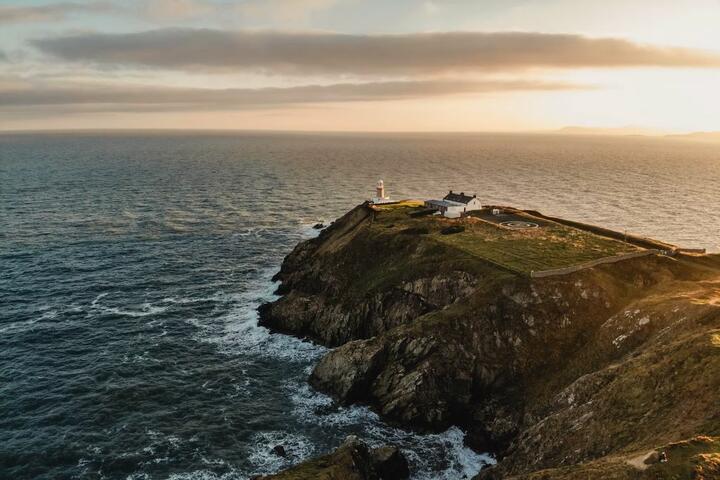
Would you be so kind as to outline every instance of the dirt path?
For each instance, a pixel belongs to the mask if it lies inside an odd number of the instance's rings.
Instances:
[[[642,471],[646,470],[649,466],[649,464],[646,464],[645,461],[647,459],[655,452],[655,450],[651,450],[648,452],[640,455],[626,460],[626,463],[637,469]]]

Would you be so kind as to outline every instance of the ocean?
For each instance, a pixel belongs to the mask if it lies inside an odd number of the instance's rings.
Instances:
[[[306,386],[305,379],[326,348],[257,327],[257,305],[274,298],[271,278],[295,243],[318,233],[311,226],[330,221],[370,196],[380,177],[394,198],[437,198],[450,189],[478,195],[484,203],[513,205],[652,237],[683,246],[720,250],[720,148],[665,139],[520,135],[411,135],[128,132],[124,133],[0,134],[0,478],[153,479],[242,479],[279,470],[308,457],[330,451],[351,433],[375,445],[397,443],[409,456],[415,480],[470,477],[492,458],[466,449],[460,429],[426,435],[387,425],[366,407],[341,408]],[[281,459],[269,451],[281,443],[289,454]]]

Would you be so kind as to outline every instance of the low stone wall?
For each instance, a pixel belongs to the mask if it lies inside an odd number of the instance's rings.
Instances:
[[[648,249],[673,250],[677,247],[668,243],[649,238],[616,231],[602,227],[581,222],[545,215],[537,211],[531,210],[522,210],[523,212],[535,217],[551,221],[582,230],[601,236],[621,241]]]
[[[600,265],[614,263],[629,259],[642,257],[659,254],[668,254],[667,251],[655,249],[650,249],[642,251],[602,258],[581,264],[562,268],[539,271],[532,271],[530,275],[533,278],[541,278],[568,274]]]
[[[705,254],[707,253],[705,248],[678,248],[675,250],[677,253],[692,254]]]

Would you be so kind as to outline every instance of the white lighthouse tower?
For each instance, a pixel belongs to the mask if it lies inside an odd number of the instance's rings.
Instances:
[[[379,179],[376,185],[376,195],[371,200],[372,203],[375,204],[387,203],[391,201],[389,196],[386,196],[385,191],[383,179]]]

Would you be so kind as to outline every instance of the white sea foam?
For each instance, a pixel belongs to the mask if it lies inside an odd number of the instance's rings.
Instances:
[[[300,233],[301,237],[306,239],[313,238],[317,237],[320,233],[322,229],[315,228],[315,225],[319,224],[326,225],[329,223],[325,220],[315,219],[317,220],[300,220]]]
[[[261,237],[265,234],[268,233],[273,229],[266,227],[256,226],[252,226],[244,229],[245,230],[235,232],[233,235],[235,237]]]
[[[463,444],[464,434],[459,428],[452,428],[442,434],[422,435],[385,425],[376,413],[366,406],[343,407],[335,404],[332,399],[311,389],[303,375],[285,382],[284,391],[293,403],[292,416],[302,423],[325,426],[334,430],[342,437],[345,433],[358,432],[363,439],[373,446],[388,444],[398,445],[406,454],[411,464],[415,480],[470,478],[485,465],[493,462],[491,457],[473,452]],[[274,271],[267,271],[262,274],[253,287],[239,293],[213,296],[212,300],[225,302],[231,307],[225,315],[206,320],[193,318],[185,320],[198,329],[198,340],[216,344],[221,352],[273,358],[284,361],[307,362],[304,374],[309,374],[315,361],[327,352],[326,348],[306,342],[290,336],[275,334],[257,324],[258,318],[257,307],[262,303],[278,299],[274,292],[277,285],[270,280]],[[254,446],[247,457],[254,468],[250,475],[272,473],[299,462],[318,452],[312,441],[300,434],[283,431],[259,432],[253,439]],[[170,477],[178,480],[236,478],[232,475],[218,476],[206,471],[197,471],[186,475]],[[303,239],[318,235],[319,231],[313,228],[317,221],[300,224]],[[287,453],[286,457],[278,457],[270,450],[277,445],[283,445]],[[164,299],[169,303],[177,300]]]
[[[98,303],[98,302],[109,294],[109,293],[106,292],[98,295],[92,300],[90,305],[93,307],[95,307]]]
[[[212,295],[207,296],[193,297],[183,297],[179,298],[175,297],[165,297],[160,300],[160,303],[167,304],[175,304],[182,305],[199,303],[208,302],[219,302],[225,300],[229,297],[223,292],[219,292]]]
[[[328,396],[312,390],[304,379],[300,379],[296,382],[289,382],[285,384],[285,390],[293,402],[293,415],[303,422],[309,424],[342,427],[375,423],[380,421],[378,415],[367,407],[354,405],[349,407],[343,407],[335,404],[333,400]]]
[[[0,327],[0,334],[7,335],[21,333],[33,329],[40,319],[38,318],[33,318],[24,321],[20,321],[12,322],[4,326]]]
[[[200,470],[192,472],[172,474],[166,478],[169,480],[243,480],[249,478],[249,475],[232,470],[229,472],[219,475],[213,472],[206,470]],[[128,476],[126,480],[141,480],[142,477],[134,477]]]
[[[260,304],[279,298],[274,293],[278,285],[270,281],[275,270],[267,270],[251,289],[225,297],[230,301],[231,306],[228,312],[219,319],[210,319],[206,322],[196,319],[187,319],[188,322],[199,328],[198,340],[216,344],[221,352],[229,354],[241,353],[293,361],[309,361],[319,358],[326,350],[325,348],[290,336],[273,334],[266,328],[258,325],[258,308]]]
[[[368,433],[371,445],[386,444],[398,445],[406,455],[412,467],[413,473],[412,480],[454,480],[460,478],[471,478],[480,471],[483,466],[494,464],[494,459],[486,454],[479,454],[464,445],[464,433],[458,427],[452,427],[443,433],[421,435],[378,424],[368,426]]]
[[[233,237],[240,237],[238,238],[249,237],[260,238],[267,234],[272,234],[287,229],[283,224],[276,224],[274,225],[264,225],[250,226],[233,233]],[[314,227],[318,224],[326,225],[327,221],[324,219],[316,218],[314,219],[302,219],[298,221],[299,230],[298,232],[301,238],[311,238],[317,236],[321,230]]]
[[[105,313],[123,316],[134,317],[143,317],[157,315],[167,311],[168,307],[164,306],[153,305],[147,302],[142,304],[139,309],[135,310],[104,306],[96,302],[93,307]]]
[[[442,433],[422,435],[385,425],[376,413],[364,406],[339,407],[327,396],[314,391],[304,382],[286,384],[286,388],[294,404],[293,415],[308,424],[332,426],[336,428],[363,432],[359,435],[372,446],[391,444],[400,447],[406,455],[412,467],[414,480],[448,480],[466,477],[470,478],[479,472],[484,465],[493,464],[494,460],[489,455],[479,454],[464,445],[464,434],[458,427],[453,427]]]
[[[149,351],[145,351],[140,354],[130,355],[124,354],[121,360],[121,363],[126,364],[126,363],[133,364],[144,364],[153,363],[157,364],[162,363],[162,360],[150,356]]]
[[[0,334],[8,335],[22,333],[36,329],[53,328],[58,324],[55,321],[61,312],[49,305],[46,305],[38,308],[38,312],[42,312],[40,315],[26,320],[11,322],[0,327]]]
[[[219,319],[209,319],[205,321],[195,318],[185,320],[199,330],[196,339],[218,345],[220,352],[231,354],[241,353],[290,361],[303,362],[317,360],[328,350],[324,347],[290,336],[273,334],[266,328],[258,325],[258,315],[257,308],[263,303],[279,299],[274,293],[278,285],[271,280],[277,269],[266,269],[255,281],[253,286],[235,294],[227,294],[220,292],[212,296],[199,299],[178,299],[170,296],[162,300],[167,303],[190,303],[207,300],[228,302],[231,306],[227,313]],[[312,228],[318,223],[325,223],[325,220],[314,219],[299,221],[299,239],[307,239],[319,235],[319,229]],[[237,236],[255,235],[268,230],[264,227],[251,227],[241,232],[235,232]]]

